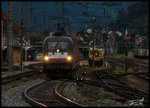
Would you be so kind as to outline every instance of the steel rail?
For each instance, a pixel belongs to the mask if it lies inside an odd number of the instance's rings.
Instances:
[[[64,83],[68,81],[73,82],[87,84],[91,85],[105,88],[109,90],[111,90],[120,95],[128,98],[129,99],[133,99],[133,96],[130,95],[133,93],[126,93],[121,91],[123,90],[118,91],[120,90],[116,90],[117,87],[122,87],[122,90],[124,86],[125,87],[127,91],[128,90],[132,89],[130,87],[126,85],[116,84],[111,83],[107,83],[101,80],[102,81],[86,80],[79,81],[75,80],[66,80],[62,82],[55,87],[54,92],[55,95],[58,100],[66,104],[67,105],[72,106],[85,107],[88,105],[83,105],[76,102],[64,96],[63,97],[63,93],[62,95],[61,92],[63,89],[63,87]],[[36,84],[30,87],[24,91],[24,98],[30,103],[35,106],[39,106],[46,107],[48,106],[40,102],[38,102],[34,100],[27,95],[29,93],[26,93],[34,87],[38,87],[37,86],[41,85],[47,81],[43,81],[43,82]],[[114,88],[111,86],[115,86]],[[141,95],[139,94],[138,94],[139,96]],[[145,101],[144,103],[146,103]]]
[[[120,90],[119,88],[116,88],[114,87],[115,84],[111,84],[107,82],[105,80],[100,77],[100,75],[97,73],[97,71],[95,73],[97,76],[104,83],[112,90],[120,94],[120,95],[126,96],[128,98],[130,99],[138,98],[140,96],[141,98],[144,95],[144,97],[147,97],[148,100],[148,93],[145,92],[137,89],[137,88],[133,88],[127,85],[126,86],[128,86],[128,88],[131,88],[131,89],[128,89],[128,90],[132,90],[133,91],[134,90],[135,92],[138,92],[138,94],[137,94],[138,96],[135,95],[133,96],[133,94],[132,94],[133,92],[132,93],[129,93],[127,90],[125,91],[125,90]],[[147,101],[144,101],[144,102],[146,105],[149,103]],[[123,89],[123,87],[121,85],[120,88],[122,88]],[[141,93],[143,93],[141,94]],[[119,87],[119,86],[118,86]],[[139,94],[140,93],[140,94]]]
[[[48,81],[43,81],[37,84],[35,84],[31,86],[24,90],[23,94],[23,98],[28,102],[33,105],[39,107],[48,107],[44,104],[42,104],[42,103],[37,101],[33,99],[28,96],[28,92],[32,89],[43,84],[44,83]]]
[[[68,80],[67,80],[63,82],[58,85],[55,89],[55,94],[59,100],[63,100],[62,101],[70,106],[81,107],[86,107],[86,106],[78,103],[70,99],[65,97],[59,92],[62,85],[67,81],[70,81]]]
[[[36,70],[27,69],[29,70],[24,70],[24,71],[13,74],[8,75],[4,75],[2,76],[2,80],[1,84],[11,83],[9,82],[20,79],[24,77],[30,76],[35,74],[39,72],[40,71],[34,71]]]
[[[67,81],[64,81],[62,82],[55,87],[54,92],[55,95],[57,99],[61,102],[65,103],[67,105],[72,106],[76,106],[85,107],[85,106],[80,104],[76,102],[71,100],[71,99],[65,97],[58,91],[60,91],[60,87]],[[42,103],[43,102],[39,102],[33,99],[29,96],[28,97],[28,92],[37,87],[42,85],[48,81],[44,81],[42,82],[41,82],[37,84],[31,86],[26,89],[23,94],[24,99],[30,103],[31,104],[38,107],[49,107],[47,105]]]
[[[125,66],[125,60],[126,58],[109,57],[109,56],[108,57],[105,57],[105,60],[111,63],[115,63],[113,65],[115,65],[115,64],[119,66],[124,67]],[[143,67],[145,69],[145,68],[148,69],[148,64],[149,64],[148,60],[138,59],[135,58],[133,59],[133,63],[135,65]],[[120,63],[116,63],[116,61]],[[128,58],[127,58],[128,59]]]

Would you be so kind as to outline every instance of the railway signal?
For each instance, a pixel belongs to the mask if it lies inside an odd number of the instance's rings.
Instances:
[[[107,42],[107,33],[106,33],[104,34],[103,35],[103,42]]]
[[[114,48],[116,48],[116,44],[114,44]]]
[[[93,38],[93,60],[92,65],[94,68],[94,57],[95,51],[94,50],[95,42],[95,38]],[[93,28],[92,26],[93,29],[92,32],[93,30],[93,34],[95,37],[94,26],[95,21],[96,23],[96,18],[94,17],[92,17]]]
[[[134,45],[135,41],[135,35],[131,35],[131,43],[133,43]]]
[[[87,31],[89,34],[93,32],[92,31],[89,27],[89,29],[87,29]]]

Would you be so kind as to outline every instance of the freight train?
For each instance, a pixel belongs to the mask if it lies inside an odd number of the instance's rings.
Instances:
[[[58,78],[62,77],[73,78],[73,75],[74,77],[76,67],[79,65],[80,55],[79,48],[77,44],[71,37],[67,36],[60,35],[54,34],[54,36],[50,36],[48,37],[44,40],[43,49],[43,70],[46,75],[47,76],[51,78]]]

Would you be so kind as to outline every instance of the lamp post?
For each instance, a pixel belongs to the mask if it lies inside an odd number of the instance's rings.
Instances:
[[[95,40],[94,35],[95,37],[94,26],[95,21],[96,23],[96,18],[94,17],[92,17],[92,21],[93,25],[92,29],[93,33],[93,58],[92,65],[94,68],[94,57],[95,51],[94,50]]]

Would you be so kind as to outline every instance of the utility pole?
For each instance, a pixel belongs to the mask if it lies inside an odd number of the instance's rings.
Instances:
[[[33,30],[33,26],[32,23],[33,25],[32,20],[32,9],[33,11],[32,5],[32,1],[30,4],[30,32],[34,31]]]
[[[21,16],[21,20],[20,18],[21,22],[20,20],[21,31],[20,42],[21,43],[20,50],[21,54],[20,59],[20,69],[22,72],[23,66],[23,62],[22,64],[23,60],[23,2],[21,2],[21,14],[20,12]]]
[[[27,37],[27,40],[30,40],[30,35],[32,34],[33,30],[33,22],[32,18],[33,20],[33,15],[32,15],[34,7],[33,9],[32,5],[32,1],[30,4],[30,14],[29,27],[30,31],[29,29],[30,32]]]
[[[48,15],[48,30],[50,33],[50,15]]]
[[[64,21],[65,15],[64,2],[63,0],[62,3],[62,24],[63,24],[65,20]],[[60,32],[65,32],[65,27],[64,29],[65,25],[65,23],[60,30]]]
[[[71,33],[70,25],[69,20],[69,16],[67,19],[68,28],[69,30],[68,29],[70,35]]]
[[[13,24],[12,20],[13,14],[13,10],[12,6],[13,2],[12,1],[10,2],[9,0],[8,5],[8,32],[9,44],[8,48],[9,52],[8,56],[8,60],[9,64],[8,62],[9,71],[13,71]]]
[[[93,60],[92,65],[94,68],[94,58],[95,50],[94,52],[95,39],[95,33],[94,28],[94,24],[96,20],[96,18],[94,17],[92,18],[93,28],[92,26],[93,30],[92,29],[93,33]]]
[[[3,32],[3,19],[1,22],[1,40],[2,38],[1,43],[2,48],[1,46],[2,49],[1,50],[1,63],[3,63],[3,46],[2,41],[4,40],[3,35],[4,37]]]
[[[25,47],[24,45],[25,49],[25,60],[27,63],[27,47],[26,49],[27,45],[27,39],[28,41],[27,36],[27,32],[26,34],[27,26],[27,20],[26,15],[28,14],[24,14],[24,19],[25,17],[24,22],[24,29],[25,35],[24,33],[25,36],[24,41],[25,39],[24,43],[25,41]],[[25,13],[25,12],[24,11],[24,13]]]
[[[57,32],[60,32],[60,23],[57,23]]]
[[[14,19],[17,25],[17,23],[18,19],[17,21],[18,15],[18,11],[17,13],[18,7],[18,5],[16,1],[15,4],[15,10],[14,11],[15,15],[15,19]]]
[[[9,64],[9,31],[8,26],[6,29],[7,33],[6,31],[7,41],[7,57],[6,55],[7,67]],[[10,24],[9,22],[7,25]],[[9,12],[8,15],[9,17]]]
[[[46,26],[45,22],[45,20],[46,22],[45,17],[47,15],[43,14],[43,38],[44,40],[46,36],[45,35],[45,24]]]

